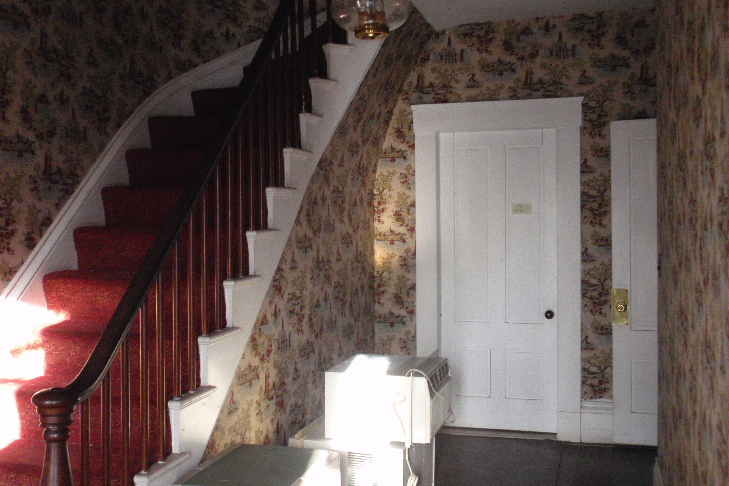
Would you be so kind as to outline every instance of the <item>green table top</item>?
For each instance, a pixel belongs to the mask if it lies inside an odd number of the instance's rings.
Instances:
[[[313,467],[321,468],[336,467],[336,485],[339,486],[339,468],[338,454],[329,451],[278,446],[248,445],[244,444],[220,455],[198,472],[180,484],[187,486],[291,486]],[[336,465],[332,466],[334,458],[331,454],[336,454]],[[305,482],[299,484],[309,484]]]

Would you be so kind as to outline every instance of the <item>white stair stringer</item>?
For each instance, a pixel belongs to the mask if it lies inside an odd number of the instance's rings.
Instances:
[[[203,387],[176,400],[171,400],[169,404],[173,437],[173,452],[165,462],[152,466],[149,471],[135,476],[135,484],[160,486],[173,484],[199,464],[245,348],[290,234],[310,179],[334,132],[381,46],[381,41],[361,41],[349,35],[349,45],[324,45],[331,80],[311,80],[313,114],[300,114],[302,149],[284,148],[285,188],[267,188],[268,220],[270,230],[247,231],[250,276],[224,281],[224,293],[226,306],[227,328],[208,336],[209,342],[201,341],[201,360],[206,359],[207,363],[201,362],[201,375],[207,376]]]
[[[297,190],[287,192],[287,198],[279,198],[274,202],[275,208],[269,208],[269,219],[276,224],[268,227],[279,230],[268,238],[264,244],[258,245],[258,237],[253,245],[249,235],[249,262],[253,265],[250,274],[262,277],[252,285],[249,279],[236,279],[227,282],[226,305],[232,312],[233,320],[228,322],[229,326],[241,327],[248,334],[253,327],[287,241],[310,179],[339,122],[344,114],[381,45],[381,41],[360,41],[350,34],[349,45],[340,47],[329,45],[325,46],[329,71],[339,78],[335,81],[311,79],[313,114],[301,114],[302,150],[284,149],[284,157],[296,155],[298,164],[292,183],[286,182],[287,187],[295,186]]]

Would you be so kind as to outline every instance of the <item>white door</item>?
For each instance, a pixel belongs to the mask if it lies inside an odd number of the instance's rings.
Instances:
[[[613,439],[614,443],[656,445],[657,437],[657,286],[658,270],[657,247],[657,206],[656,133],[655,120],[611,122],[611,163],[613,288],[628,290],[626,325],[613,325]],[[613,310],[623,299],[613,299]]]
[[[442,355],[449,359],[454,381],[453,405],[457,426],[481,428],[557,432],[557,335],[559,312],[557,307],[556,178],[556,131],[551,129],[471,133],[445,133],[440,135],[440,205]]]

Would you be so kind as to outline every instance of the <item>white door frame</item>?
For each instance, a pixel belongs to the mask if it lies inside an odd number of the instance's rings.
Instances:
[[[439,194],[438,141],[440,132],[472,132],[533,129],[557,129],[557,185],[558,303],[555,312],[559,314],[558,333],[558,377],[557,436],[559,440],[580,442],[581,358],[581,331],[580,326],[581,296],[580,143],[580,129],[582,122],[582,97],[549,99],[412,105],[415,136],[416,236],[416,348],[418,356],[439,355],[441,335],[440,283],[439,206]]]

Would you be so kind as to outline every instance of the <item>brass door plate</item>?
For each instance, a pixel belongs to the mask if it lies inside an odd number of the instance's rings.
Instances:
[[[629,291],[626,289],[620,289],[612,288],[611,293],[612,325],[628,325],[629,321]]]

